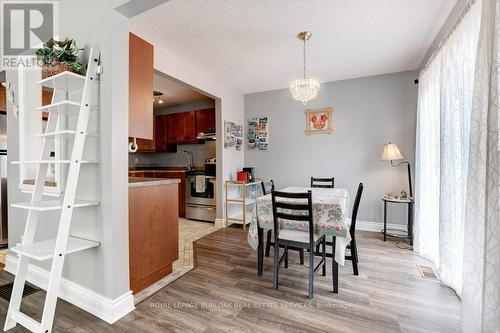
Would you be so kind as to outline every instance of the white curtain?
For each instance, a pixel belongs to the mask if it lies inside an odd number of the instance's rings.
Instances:
[[[415,249],[423,256],[433,261],[438,269],[440,279],[455,290],[460,296],[462,288],[464,219],[469,153],[469,129],[474,79],[474,73],[481,8],[477,2],[470,9],[456,29],[420,76],[417,122],[416,163],[416,202]]]
[[[466,197],[463,278],[462,313],[462,332],[500,332],[500,235],[499,188],[500,184],[499,157],[499,127],[500,117],[499,113],[500,47],[500,0],[483,0],[480,34],[477,55],[473,98],[471,116],[467,193]]]

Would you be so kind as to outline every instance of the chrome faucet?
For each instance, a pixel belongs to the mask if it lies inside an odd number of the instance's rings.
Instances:
[[[193,155],[192,151],[183,151],[183,154],[186,156],[187,160],[187,166],[189,170],[193,168]]]

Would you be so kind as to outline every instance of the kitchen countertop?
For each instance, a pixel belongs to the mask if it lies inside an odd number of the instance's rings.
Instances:
[[[173,184],[177,184],[181,182],[180,179],[174,179],[158,178],[136,177],[129,177],[128,180],[129,184],[129,188],[144,187],[149,186],[166,185]]]
[[[153,172],[159,172],[170,173],[187,172],[187,170],[179,169],[180,170],[160,169],[142,169],[140,170],[129,170],[129,173],[132,174],[136,173]]]

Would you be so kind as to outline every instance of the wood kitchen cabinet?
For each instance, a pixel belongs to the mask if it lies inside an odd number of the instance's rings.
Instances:
[[[7,103],[6,98],[6,89],[4,86],[0,85],[0,112],[5,112],[7,111],[6,106]],[[42,106],[45,106],[52,103],[52,98],[53,92],[49,90],[42,90]],[[42,112],[42,118],[47,118],[48,116],[48,112]]]
[[[172,152],[176,152],[177,148],[175,145],[167,144],[166,133],[166,115],[160,115],[154,117],[154,121],[153,134],[154,138],[153,140],[139,139],[136,141],[139,147],[137,152],[154,152],[159,151]]]
[[[190,111],[188,112],[182,112],[178,113],[168,114],[166,120],[167,136],[167,143],[174,144],[180,144],[197,143],[196,135],[197,135],[195,124],[195,111]]]
[[[215,108],[210,108],[212,109],[203,109],[195,111],[196,131],[197,133],[201,132],[206,133],[214,133],[216,129]]]
[[[0,112],[6,112],[6,88],[2,85],[0,85]]]
[[[178,183],[155,185],[136,187],[129,187],[129,254],[130,288],[135,294],[159,280],[172,272],[172,263],[179,258],[178,246],[179,238],[177,209],[178,201]]]
[[[153,55],[154,50],[153,45],[133,34],[129,32],[129,137],[154,140],[153,96]]]
[[[180,179],[178,190],[179,206],[179,217],[185,217],[186,211],[186,175],[185,171],[177,171],[179,172],[173,171],[156,171],[154,177],[159,178]]]

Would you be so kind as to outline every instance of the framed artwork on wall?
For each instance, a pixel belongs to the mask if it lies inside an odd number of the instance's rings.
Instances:
[[[247,146],[249,150],[268,150],[269,146],[269,123],[267,117],[253,117],[248,120]]]
[[[306,115],[306,128],[305,133],[309,135],[312,134],[328,134],[332,133],[333,129],[332,124],[332,114],[333,110],[330,106],[326,108],[307,110],[305,111]]]
[[[224,121],[224,147],[227,148],[235,147],[236,150],[240,151],[243,143],[243,126],[230,121]]]

